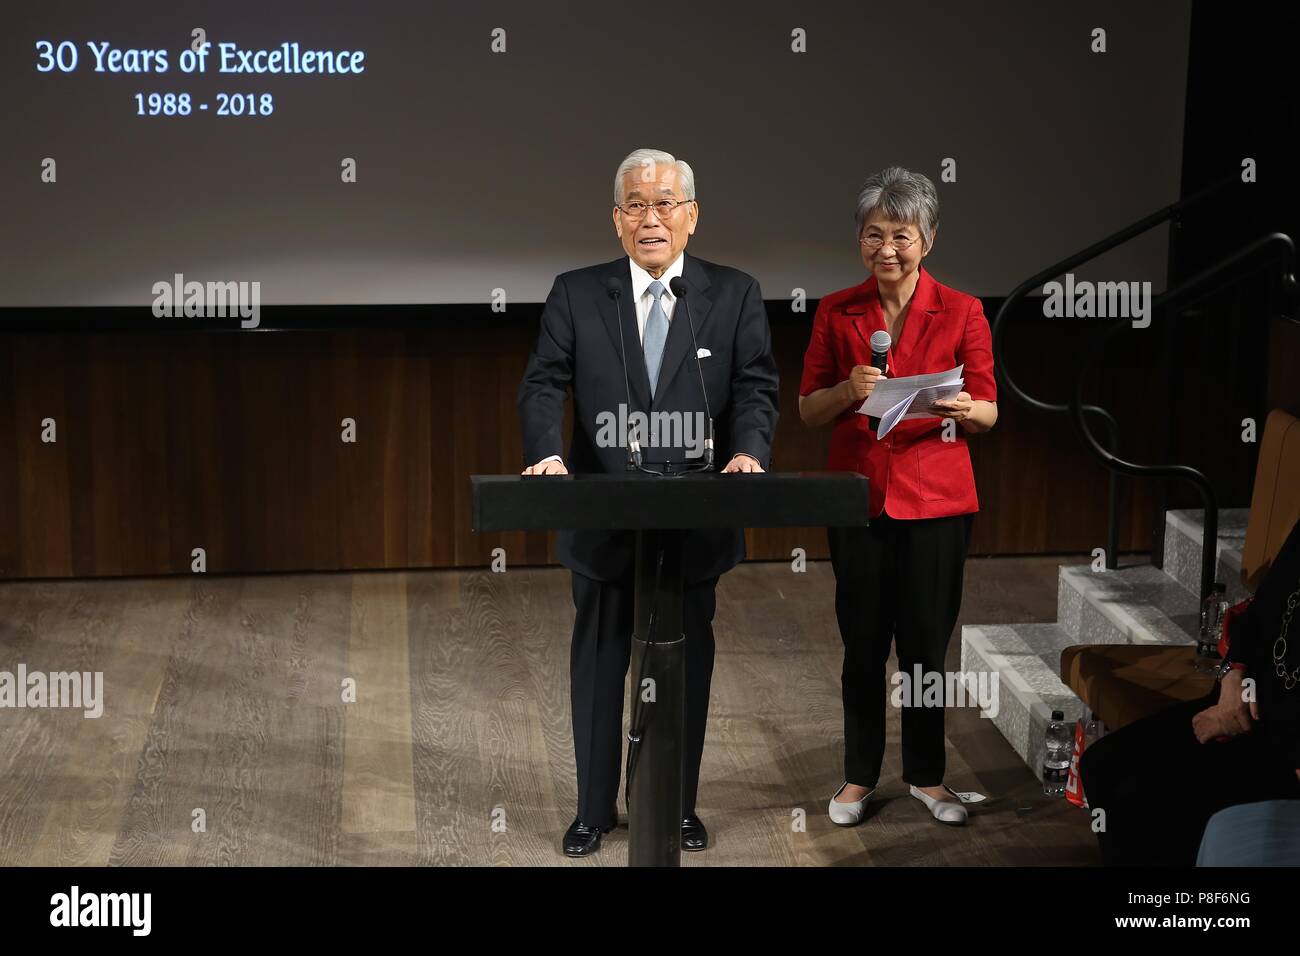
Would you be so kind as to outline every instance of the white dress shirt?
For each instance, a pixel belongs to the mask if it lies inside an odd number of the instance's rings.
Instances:
[[[629,257],[633,298],[636,305],[639,335],[643,345],[645,327],[654,299],[648,288],[656,280]],[[659,278],[665,290],[660,301],[663,310],[671,325],[675,302],[675,298],[670,287],[671,280],[682,276],[685,253],[681,253]]]

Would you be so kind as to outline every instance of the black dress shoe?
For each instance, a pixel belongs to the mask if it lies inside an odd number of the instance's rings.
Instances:
[[[688,815],[683,819],[681,829],[681,850],[690,852],[701,851],[708,847],[708,833],[703,823],[694,813]]]
[[[571,857],[582,857],[590,855],[599,849],[602,833],[606,833],[613,829],[613,824],[605,827],[588,827],[576,816],[564,836],[562,845],[564,854]]]

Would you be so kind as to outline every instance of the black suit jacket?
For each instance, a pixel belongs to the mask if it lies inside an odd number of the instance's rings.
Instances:
[[[628,258],[558,275],[544,306],[539,337],[518,393],[525,466],[560,455],[571,473],[624,473],[627,459],[621,431],[610,441],[608,423],[627,402],[620,346],[618,311],[605,286],[612,276],[622,285],[621,311],[632,407],[626,411],[699,413],[705,410],[687,316],[688,304],[699,348],[712,353],[701,360],[704,382],[715,424],[715,468],[722,469],[735,453],[749,453],[767,470],[778,411],[778,375],[771,351],[770,333],[759,284],[746,273],[684,255],[683,278],[689,285],[689,294],[674,307],[653,402],[639,333]],[[634,532],[558,531],[557,553],[564,566],[596,580],[615,581],[631,573],[634,561]],[[684,575],[689,584],[722,574],[745,557],[742,529],[700,529],[687,535]],[[645,462],[691,460],[686,448],[655,448],[642,445]],[[567,457],[562,448],[564,401],[571,390],[574,404],[573,441]]]

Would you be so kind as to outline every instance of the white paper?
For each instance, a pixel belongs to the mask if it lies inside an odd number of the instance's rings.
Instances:
[[[876,433],[878,438],[887,435],[899,421],[939,417],[928,409],[935,402],[949,399],[959,394],[964,383],[962,376],[964,364],[944,372],[878,380],[871,394],[859,408],[858,413],[878,418],[880,423]]]

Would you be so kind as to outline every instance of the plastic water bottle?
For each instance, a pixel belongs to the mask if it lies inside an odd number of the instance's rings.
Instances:
[[[1097,717],[1095,713],[1090,713],[1088,718],[1084,725],[1084,750],[1102,736],[1103,732],[1102,722]]]
[[[1052,718],[1047,728],[1043,756],[1043,791],[1045,795],[1063,798],[1073,751],[1073,738],[1070,727],[1066,724],[1063,712],[1057,710],[1052,712]]]
[[[1202,603],[1198,644],[1198,657],[1213,659],[1218,659],[1218,645],[1224,616],[1229,606],[1226,597],[1226,585],[1220,582],[1215,582],[1210,593]]]

